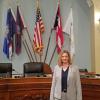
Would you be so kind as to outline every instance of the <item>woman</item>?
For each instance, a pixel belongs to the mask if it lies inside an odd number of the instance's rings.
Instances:
[[[71,60],[70,55],[68,51],[64,50],[65,51],[61,52],[58,60],[58,64],[55,66],[53,76],[51,90],[50,96],[50,100],[82,100],[81,86],[80,77],[79,71],[77,66],[71,64]]]

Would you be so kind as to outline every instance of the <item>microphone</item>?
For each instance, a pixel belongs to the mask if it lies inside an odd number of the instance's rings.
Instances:
[[[12,71],[16,72],[17,75],[20,75],[20,73],[14,69],[12,69]]]
[[[13,68],[12,71],[14,71],[16,73],[11,75],[14,75],[15,78],[19,78],[24,76],[23,75]]]

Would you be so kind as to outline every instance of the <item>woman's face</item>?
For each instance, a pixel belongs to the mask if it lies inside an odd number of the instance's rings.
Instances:
[[[68,64],[69,62],[69,57],[67,53],[63,53],[61,57],[61,60],[63,64]]]

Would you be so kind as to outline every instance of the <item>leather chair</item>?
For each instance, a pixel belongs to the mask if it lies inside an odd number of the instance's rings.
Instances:
[[[12,77],[12,63],[0,63],[0,77],[5,77],[3,78],[8,77]]]
[[[41,62],[27,62],[29,63],[24,63],[23,67],[23,71],[24,77],[29,76],[39,76],[47,74],[51,74],[51,69],[48,65]]]

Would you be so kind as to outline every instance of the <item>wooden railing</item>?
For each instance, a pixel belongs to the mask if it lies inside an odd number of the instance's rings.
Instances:
[[[31,77],[23,78],[25,77],[21,78],[1,78],[0,81],[0,100],[49,100],[50,91],[52,78],[48,76],[46,77]],[[96,78],[81,78],[82,88],[82,90],[83,100],[100,100],[100,79]]]

